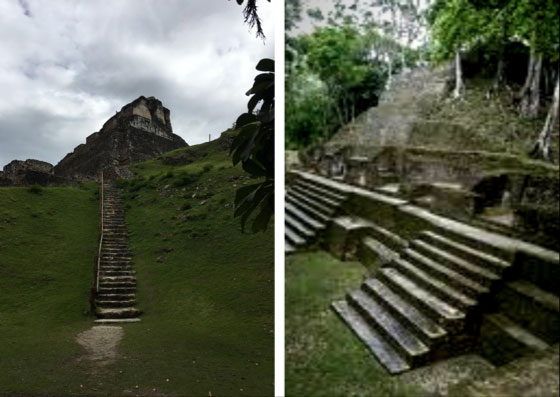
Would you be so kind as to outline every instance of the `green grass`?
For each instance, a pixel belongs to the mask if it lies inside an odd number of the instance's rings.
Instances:
[[[359,262],[341,262],[325,252],[295,254],[286,258],[286,396],[396,396],[400,397],[422,395],[422,391],[395,378],[390,376],[352,332],[330,308],[331,301],[343,298],[347,290],[358,287],[366,274],[365,268]]]
[[[86,189],[44,188],[35,194],[24,188],[0,188],[0,395],[169,395],[174,396],[197,395],[272,395],[274,390],[273,225],[263,234],[254,235],[241,232],[238,218],[234,220],[232,207],[235,190],[244,184],[253,183],[239,167],[232,167],[223,139],[175,151],[158,159],[132,166],[136,178],[121,183],[138,285],[137,302],[143,313],[141,323],[123,324],[124,336],[119,348],[117,361],[100,369],[85,360],[76,361],[85,351],[74,341],[77,334],[92,327],[92,319],[87,314],[98,228],[96,186],[88,184]]]
[[[89,308],[88,302],[98,229],[96,186],[89,184],[84,189],[66,188],[0,188],[0,395],[51,393],[56,394],[68,394],[77,389],[86,376],[83,367],[75,361],[82,353],[82,348],[73,340],[76,334],[90,327],[92,318],[87,315]]]

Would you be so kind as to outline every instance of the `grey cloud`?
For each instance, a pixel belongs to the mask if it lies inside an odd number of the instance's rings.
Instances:
[[[0,52],[10,55],[0,58],[0,88],[5,94],[0,99],[0,167],[13,159],[36,158],[55,163],[93,132],[99,130],[104,122],[124,105],[141,95],[156,96],[170,109],[174,130],[190,144],[200,143],[228,128],[246,108],[247,98],[244,94],[251,85],[256,72],[254,66],[262,57],[273,57],[274,49],[272,6],[265,1],[260,8],[267,36],[266,46],[242,23],[242,8],[232,1],[132,0],[90,2],[70,1],[47,2],[36,0],[13,2],[0,0]]]

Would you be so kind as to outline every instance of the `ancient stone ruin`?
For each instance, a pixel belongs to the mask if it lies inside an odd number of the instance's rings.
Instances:
[[[170,111],[156,98],[142,96],[124,107],[104,124],[100,131],[87,136],[86,143],[76,147],[73,152],[66,155],[54,168],[54,174],[61,177],[72,179],[96,179],[99,171],[103,170],[106,178],[128,177],[132,175],[126,167],[132,163],[146,161],[167,152],[187,145],[185,141],[173,132],[170,117]]]
[[[15,160],[6,165],[0,173],[0,186],[17,186],[37,184],[45,186],[54,185],[61,183],[62,179],[54,175],[53,169],[53,165],[47,162],[31,159],[23,161],[19,160]]]

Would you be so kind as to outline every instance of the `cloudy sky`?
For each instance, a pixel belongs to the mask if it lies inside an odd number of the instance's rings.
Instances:
[[[55,164],[90,134],[100,129],[104,122],[123,106],[140,96],[156,96],[170,111],[174,132],[191,144],[206,142],[210,133],[214,138],[233,123],[246,108],[247,98],[244,93],[251,87],[257,62],[264,57],[273,58],[274,46],[273,6],[267,2],[260,2],[259,12],[263,21],[267,39],[264,44],[243,22],[242,9],[234,0],[148,0],[88,1],[0,0],[0,128],[0,168],[12,160],[34,158]]]

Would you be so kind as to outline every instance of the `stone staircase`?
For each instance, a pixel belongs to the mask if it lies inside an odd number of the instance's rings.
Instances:
[[[349,291],[344,299],[332,303],[332,308],[391,374],[398,374],[438,360],[498,345],[506,342],[512,358],[547,348],[558,341],[560,334],[560,308],[558,295],[553,293],[559,261],[558,253],[538,246],[446,218],[410,204],[404,200],[335,181],[316,175],[299,171],[295,173],[296,179],[286,198],[286,229],[298,212],[318,222],[326,231],[321,240],[330,247],[334,236],[345,247],[355,247],[355,256],[373,273],[359,288]]]
[[[112,183],[104,182],[103,187],[103,237],[101,251],[99,278],[99,286],[96,298],[96,322],[106,323],[121,322],[134,322],[139,321],[140,311],[135,307],[136,277],[131,265],[132,257],[128,244],[128,234],[124,216],[124,212],[119,192]]]
[[[316,241],[319,233],[324,230],[332,218],[337,214],[338,210],[348,196],[343,192],[337,192],[330,189],[328,185],[323,184],[319,181],[301,178],[298,178],[286,193],[285,202],[285,250],[286,254],[294,253],[298,250],[308,247]]]

